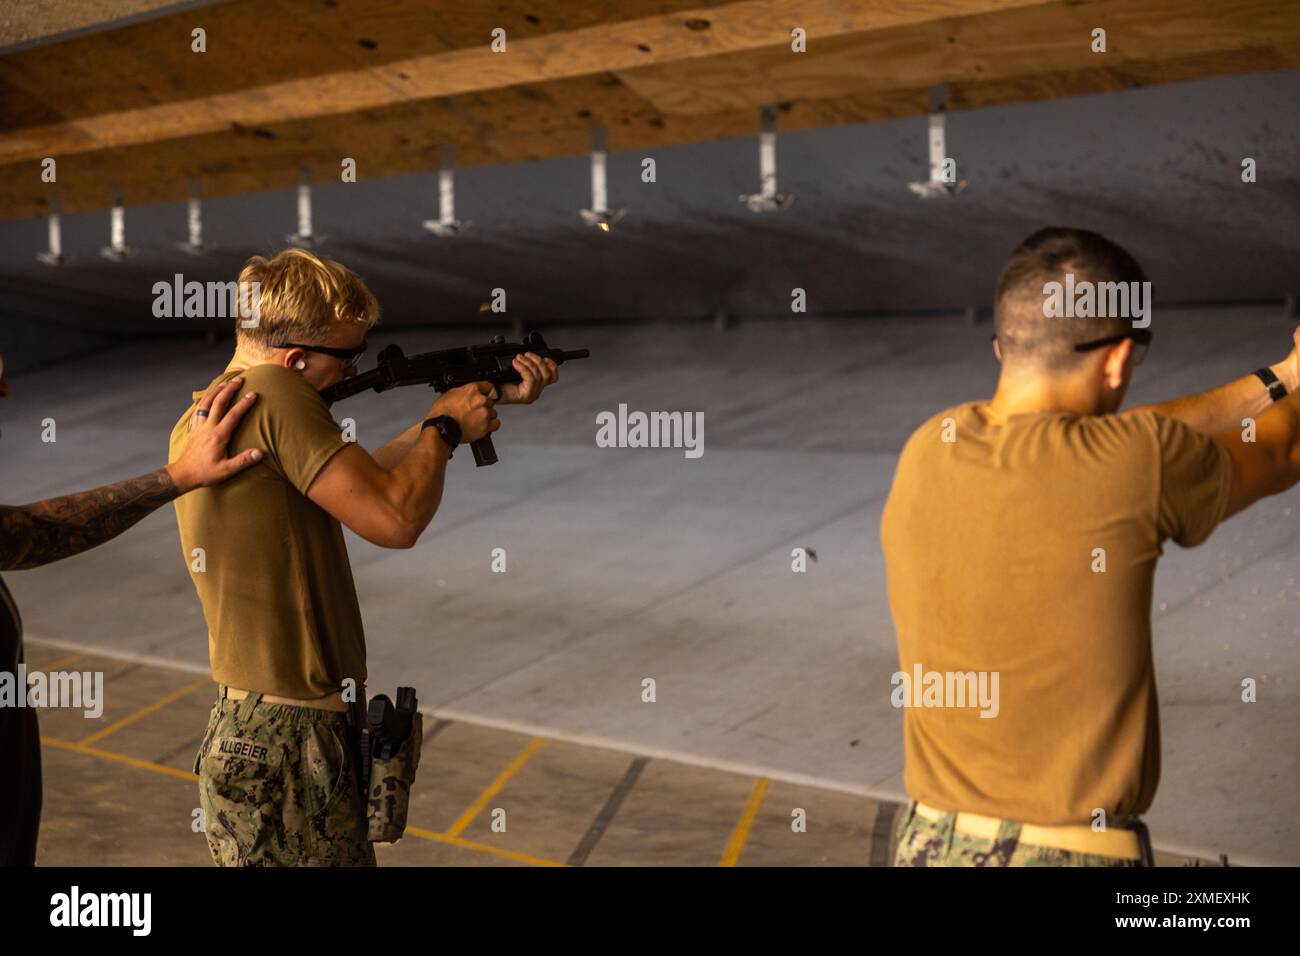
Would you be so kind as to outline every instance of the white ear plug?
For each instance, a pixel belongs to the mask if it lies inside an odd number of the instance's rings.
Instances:
[[[299,360],[296,364],[296,368],[300,370],[304,370],[306,368],[306,364],[304,360]]]

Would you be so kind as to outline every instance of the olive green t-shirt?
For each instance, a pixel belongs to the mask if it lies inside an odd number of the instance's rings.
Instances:
[[[1160,774],[1160,742],[1150,623],[1154,569],[1166,538],[1189,548],[1204,541],[1226,512],[1232,466],[1225,448],[1177,421],[1148,411],[1091,417],[1046,413],[986,419],[987,403],[970,403],[942,411],[920,427],[905,444],[882,518],[881,536],[903,680],[895,674],[895,705],[904,704],[905,786],[911,797],[936,807],[1044,825],[1088,824],[1099,807],[1109,821],[1146,811],[1154,797]]]
[[[345,677],[365,682],[365,646],[360,611],[340,523],[305,495],[325,464],[347,444],[318,391],[292,370],[269,364],[243,369],[243,392],[256,391],[258,398],[233,436],[232,454],[255,447],[264,451],[264,460],[219,486],[198,489],[174,501],[182,549],[207,620],[213,679],[236,688],[301,699],[316,699],[339,690]],[[240,373],[231,369],[193,396],[194,401],[170,434],[170,460],[175,461],[184,449],[196,403],[208,389]]]

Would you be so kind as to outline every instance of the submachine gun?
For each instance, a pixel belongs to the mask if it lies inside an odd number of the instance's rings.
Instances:
[[[514,357],[526,351],[551,359],[558,365],[570,360],[589,358],[589,349],[568,350],[550,349],[540,332],[533,331],[524,336],[523,343],[508,343],[502,335],[494,336],[488,344],[437,351],[408,356],[394,343],[380,351],[376,368],[344,380],[321,391],[322,398],[329,404],[368,390],[379,392],[402,386],[427,385],[442,393],[454,388],[479,381],[488,381],[496,385],[521,382],[521,377],[512,364]],[[490,434],[470,444],[477,467],[493,464],[498,461]]]

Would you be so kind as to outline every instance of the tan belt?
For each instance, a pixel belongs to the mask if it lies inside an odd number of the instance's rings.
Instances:
[[[1023,824],[1020,829],[1019,842],[1030,845],[1130,860],[1141,860],[1143,856],[1139,834],[1133,830],[1118,828],[1096,831],[1086,825],[1072,825],[1050,826]],[[995,839],[1004,820],[967,812],[957,812],[954,827],[956,831],[984,839]],[[916,812],[930,821],[938,821],[946,815],[944,811],[916,802]]]
[[[261,700],[270,704],[277,704],[316,709],[346,713],[350,706],[343,701],[341,691],[320,698],[310,699],[296,699],[267,694],[262,694]],[[221,685],[221,694],[226,698],[237,701],[246,698],[253,692]]]

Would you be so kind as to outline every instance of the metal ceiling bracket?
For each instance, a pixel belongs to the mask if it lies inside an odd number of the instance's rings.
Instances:
[[[304,165],[300,170],[297,197],[298,231],[285,237],[286,241],[292,245],[304,248],[312,248],[321,243],[328,237],[324,234],[313,233],[312,222],[312,200],[310,168]]]
[[[135,249],[127,246],[125,240],[125,215],[123,194],[121,189],[116,189],[114,195],[114,201],[110,211],[110,244],[100,249],[100,255],[111,261],[120,262],[136,253]]]
[[[606,164],[606,131],[604,127],[596,127],[593,131],[593,149],[591,155],[591,181],[592,201],[591,208],[581,210],[580,215],[584,222],[605,232],[609,232],[612,225],[621,220],[626,213],[625,209],[610,210],[608,206]]]
[[[946,154],[946,131],[945,122],[950,103],[950,91],[947,83],[929,88],[929,103],[930,107],[928,136],[929,158],[929,180],[909,183],[909,189],[923,199],[950,198],[966,188],[967,180],[945,181],[943,168],[948,158]]]
[[[447,146],[440,151],[441,165],[439,173],[439,217],[435,220],[425,220],[422,225],[424,229],[437,236],[452,236],[470,226],[471,222],[458,220],[455,216],[454,171],[455,148]]]
[[[61,223],[60,219],[61,201],[57,195],[50,198],[48,220],[48,250],[37,254],[36,258],[44,264],[51,266],[60,266],[64,261],[62,252],[61,237]]]
[[[759,163],[760,167],[760,191],[754,194],[743,194],[738,198],[754,213],[774,212],[787,207],[793,203],[795,197],[791,194],[782,194],[777,191],[776,152],[776,109],[772,106],[765,106],[760,111]]]
[[[191,255],[197,256],[211,250],[203,244],[202,231],[200,184],[198,179],[191,179],[190,184],[190,190],[187,208],[187,226],[188,238],[186,242],[177,244],[176,248]]]

